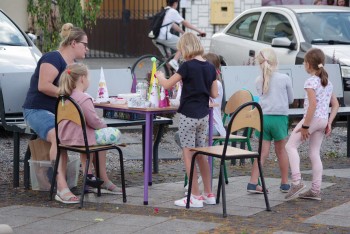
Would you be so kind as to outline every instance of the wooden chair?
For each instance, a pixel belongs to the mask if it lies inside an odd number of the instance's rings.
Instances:
[[[240,106],[245,103],[253,101],[253,97],[251,93],[247,90],[238,90],[230,97],[225,106],[224,111],[223,119],[222,119],[224,126],[226,125],[228,120],[234,111]],[[244,135],[230,134],[229,139],[229,141],[231,144],[235,142],[238,143],[246,143],[247,145],[248,150],[251,150],[250,137],[252,130],[249,128],[246,129],[246,134]],[[225,141],[225,137],[219,136],[213,136],[213,141],[212,145],[214,145],[223,144]],[[228,184],[228,178],[227,174],[226,163],[224,169],[225,183]],[[184,186],[186,186],[188,182],[187,174],[185,174],[185,181]]]
[[[54,166],[54,170],[51,183],[50,194],[50,200],[52,200],[53,192],[56,181],[57,170],[60,158],[60,151],[63,150],[71,151],[85,154],[87,155],[86,166],[84,169],[84,173],[83,182],[81,190],[80,204],[79,208],[83,207],[84,194],[84,190],[86,182],[86,177],[87,177],[91,154],[94,153],[96,160],[96,176],[99,177],[99,161],[98,152],[107,150],[116,149],[119,153],[121,176],[123,198],[123,202],[126,203],[125,179],[124,174],[123,155],[122,151],[119,146],[113,144],[90,146],[87,139],[86,128],[86,123],[85,118],[81,109],[79,105],[70,97],[61,95],[58,99],[56,103],[55,128],[56,132],[57,150],[57,156],[56,161]],[[81,127],[85,145],[83,146],[77,146],[65,145],[61,144],[58,134],[58,124],[63,120],[67,120],[72,121]],[[101,188],[99,185],[97,195],[101,197]]]
[[[191,193],[192,180],[196,157],[206,155],[209,157],[220,158],[220,169],[216,202],[219,203],[220,197],[220,193],[222,190],[223,210],[223,216],[227,218],[226,207],[226,202],[225,183],[221,183],[224,181],[224,170],[225,160],[238,159],[244,159],[249,158],[258,160],[258,164],[262,186],[264,193],[266,208],[269,212],[271,210],[268,199],[266,189],[261,163],[261,158],[262,134],[260,134],[257,149],[257,151],[251,151],[238,148],[231,146],[229,141],[231,133],[248,127],[256,130],[262,132],[263,128],[263,117],[261,108],[259,104],[255,102],[249,102],[242,105],[235,110],[229,122],[224,144],[220,145],[205,147],[193,148],[191,149],[194,153],[191,164],[190,176],[186,208],[189,208],[189,205]]]

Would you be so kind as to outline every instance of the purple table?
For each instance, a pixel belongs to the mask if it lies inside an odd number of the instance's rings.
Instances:
[[[153,143],[152,145],[153,139],[153,117],[158,114],[175,113],[177,112],[177,107],[155,108],[130,108],[126,105],[108,104],[95,104],[95,107],[103,109],[108,110],[120,111],[133,113],[144,114],[146,123],[145,124],[146,128],[145,135],[145,149],[144,156],[145,154],[144,185],[144,205],[148,205],[148,186],[152,186],[152,161]],[[212,133],[213,113],[212,108],[210,108],[209,119],[209,144],[212,145]],[[210,164],[212,163],[210,159]]]

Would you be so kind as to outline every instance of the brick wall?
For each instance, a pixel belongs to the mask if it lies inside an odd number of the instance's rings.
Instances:
[[[210,44],[210,39],[214,32],[219,31],[227,25],[212,25],[210,22],[210,4],[211,0],[187,0],[191,2],[191,7],[185,9],[186,13],[185,18],[194,25],[205,31],[207,34],[206,38],[201,39],[207,52]],[[235,17],[245,10],[255,7],[261,7],[261,0],[232,0],[230,1],[234,1],[234,17]],[[180,7],[180,13],[182,13],[182,9]]]

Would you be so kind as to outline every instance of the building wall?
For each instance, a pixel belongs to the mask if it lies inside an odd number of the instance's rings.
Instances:
[[[211,36],[215,33],[223,29],[227,25],[212,25],[210,22],[210,4],[212,0],[187,0],[187,2],[190,2],[191,7],[185,8],[186,10],[185,18],[191,23],[196,26],[205,31],[207,34],[206,38],[201,39],[207,52],[208,48],[209,50],[210,40]],[[235,17],[245,10],[248,9],[261,6],[261,0],[227,0],[227,2],[233,1],[234,5],[234,17]],[[182,9],[180,8],[180,13],[182,13]],[[181,3],[180,6],[181,7]]]
[[[26,31],[28,30],[28,21],[27,4],[27,0],[0,0],[0,8],[23,30]]]

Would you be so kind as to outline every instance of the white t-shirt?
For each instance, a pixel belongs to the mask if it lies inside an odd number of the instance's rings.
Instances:
[[[313,117],[318,118],[328,119],[329,108],[330,100],[332,95],[333,89],[333,85],[328,79],[328,83],[326,87],[323,87],[321,83],[321,79],[317,76],[314,75],[306,80],[304,84],[304,89],[309,88],[313,89],[315,91],[316,97],[316,109]],[[304,106],[304,112],[305,110],[304,118],[306,115],[306,113],[309,106],[309,102],[307,94],[305,95]]]
[[[184,19],[179,13],[178,11],[173,8],[169,7],[166,7],[165,9],[169,8],[168,9],[164,18],[162,26],[163,25],[169,24],[169,25],[161,28],[160,31],[159,35],[157,39],[165,40],[167,38],[169,38],[168,39],[172,37],[172,35],[170,32],[171,27],[172,27],[172,23],[174,23],[180,24]],[[167,37],[166,36],[167,34]]]
[[[223,125],[221,113],[221,107],[223,96],[223,88],[222,83],[218,80],[217,79],[218,89],[218,96],[215,98],[210,98],[210,100],[214,103],[219,104],[219,106],[214,107],[213,110],[213,114],[214,126],[215,128],[219,133],[222,137],[226,136],[226,131]]]

